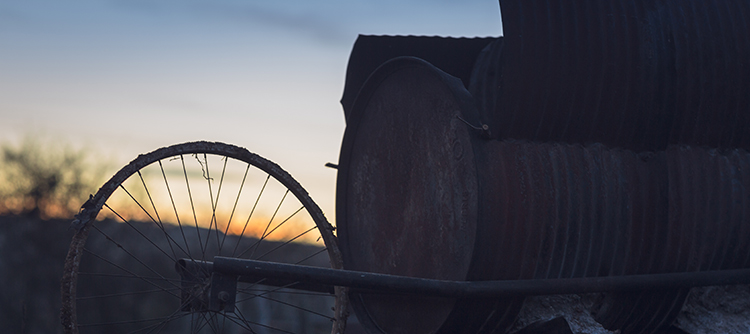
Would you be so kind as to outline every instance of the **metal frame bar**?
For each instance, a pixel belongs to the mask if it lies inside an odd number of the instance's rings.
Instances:
[[[674,273],[620,276],[576,278],[486,281],[450,281],[389,275],[383,274],[286,264],[216,256],[212,264],[208,263],[214,271],[239,277],[239,281],[248,282],[263,281],[257,284],[273,285],[305,290],[304,286],[288,286],[289,282],[304,282],[307,287],[317,287],[316,291],[326,290],[325,286],[344,286],[379,293],[389,293],[426,295],[439,297],[474,298],[480,299],[513,296],[572,294],[603,292],[625,292],[719,285],[750,284],[750,269]]]

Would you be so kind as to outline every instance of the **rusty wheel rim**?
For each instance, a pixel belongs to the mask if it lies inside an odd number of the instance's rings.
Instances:
[[[214,142],[192,142],[162,148],[140,156],[119,171],[88,200],[72,224],[76,229],[66,260],[62,283],[62,323],[66,333],[114,331],[120,332],[164,333],[169,332],[218,333],[242,330],[256,333],[325,332],[341,333],[346,326],[347,304],[346,289],[336,288],[334,295],[304,297],[286,288],[264,288],[261,282],[238,287],[236,312],[197,312],[187,310],[180,298],[182,288],[176,270],[162,266],[185,256],[196,261],[210,260],[213,254],[312,265],[323,265],[341,268],[341,259],[334,231],[319,208],[297,181],[277,165],[240,147]],[[292,308],[308,325],[301,327],[279,321],[278,308]],[[118,308],[114,316],[99,311],[114,305]],[[315,317],[325,319],[324,325],[314,328],[318,322],[306,321]],[[276,202],[264,213],[262,206]],[[249,231],[254,228],[257,237],[249,237]]]

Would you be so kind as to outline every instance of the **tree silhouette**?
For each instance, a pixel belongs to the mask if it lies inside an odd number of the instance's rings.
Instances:
[[[0,213],[11,213],[43,218],[58,217],[70,217],[103,180],[107,167],[99,161],[91,161],[89,152],[83,149],[73,149],[68,145],[44,141],[27,135],[17,146],[7,143],[0,144]]]

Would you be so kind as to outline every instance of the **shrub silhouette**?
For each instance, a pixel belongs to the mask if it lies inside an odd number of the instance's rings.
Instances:
[[[19,214],[46,219],[56,217],[71,217],[90,194],[94,192],[103,181],[108,168],[102,162],[91,159],[88,151],[84,149],[73,149],[69,145],[46,141],[27,135],[17,146],[7,142],[0,144],[0,214]]]

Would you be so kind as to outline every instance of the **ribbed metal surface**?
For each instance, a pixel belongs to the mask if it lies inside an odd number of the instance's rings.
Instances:
[[[667,229],[667,198],[665,154],[640,156],[628,150],[608,150],[602,145],[586,146],[563,144],[541,144],[522,141],[490,141],[481,147],[487,163],[480,163],[480,178],[486,187],[480,190],[480,230],[476,246],[484,261],[477,261],[477,267],[490,270],[479,275],[486,279],[514,279],[586,277],[633,274],[652,272],[655,265],[647,263],[662,251],[654,240],[663,239]],[[627,307],[621,301],[604,306]],[[658,309],[651,312],[658,317]]]
[[[538,141],[560,141],[574,143],[599,143],[639,151],[663,150],[669,144],[703,145],[713,147],[750,148],[750,30],[750,2],[742,0],[633,1],[623,0],[562,2],[549,0],[501,0],[504,31],[503,43],[494,43],[495,55],[477,61],[471,92],[477,96],[493,94],[494,102],[484,101],[482,113],[498,138],[511,138]],[[494,80],[475,77],[480,68],[497,69],[485,73]]]
[[[507,140],[486,142],[480,149],[485,161],[479,164],[480,190],[480,223],[474,259],[474,279],[516,279],[584,277],[748,268],[750,255],[750,225],[746,211],[750,186],[750,153],[741,149],[721,151],[687,146],[670,146],[662,152],[637,154],[629,150],[609,149],[599,144],[586,146],[555,143],[537,143]],[[670,324],[681,308],[688,290],[677,290],[603,296],[596,310],[596,318],[608,328],[621,329],[623,333],[651,333]]]
[[[680,146],[667,151],[670,180],[670,203],[680,203],[670,207],[670,230],[682,232],[674,235],[667,247],[675,252],[668,258],[680,266],[674,270],[696,271],[701,270],[746,268],[750,265],[750,214],[747,209],[750,208],[750,157],[747,151],[740,149],[724,151],[696,147]]]
[[[750,268],[750,153],[750,0],[608,0],[602,1],[500,0],[505,36],[488,44],[475,61],[468,87],[480,114],[459,112],[474,127],[487,123],[495,141],[479,141],[473,132],[461,141],[471,143],[477,175],[477,232],[467,280],[585,277]],[[396,177],[374,177],[351,188],[368,196],[383,183],[400,192],[406,170],[415,175],[436,175],[449,170],[441,164],[450,159],[432,157],[437,150],[422,144],[407,148],[424,131],[437,132],[455,119],[431,122],[444,111],[419,108],[436,99],[405,94],[406,88],[382,95],[378,103],[357,101],[365,109],[393,103],[403,106],[393,119],[424,119],[430,122],[389,122],[370,113],[362,123],[373,129],[359,141],[345,140],[341,151],[362,152],[365,147],[384,154],[383,168],[368,171],[340,160],[338,196],[342,196],[342,173],[362,171],[362,180],[390,167]],[[673,322],[688,293],[687,289],[627,294],[604,294],[594,308],[595,318],[606,327],[630,333],[654,333]],[[518,313],[521,300],[472,302],[458,300],[440,329],[441,333],[505,331]],[[407,207],[411,197],[398,198],[387,192],[369,213],[347,218],[341,213],[363,207],[355,204],[338,205],[339,222],[369,219],[384,212],[406,212],[403,217],[431,217],[430,205]],[[466,182],[436,188],[427,181],[412,190],[416,199],[442,193],[442,189],[460,189]],[[411,261],[437,260],[418,246],[413,253],[397,253]],[[388,219],[371,219],[368,226],[394,224],[405,218],[396,215]],[[404,226],[425,226],[439,219],[426,218]],[[381,129],[400,134],[401,139],[388,141]],[[356,135],[353,118],[347,118],[349,137]],[[387,239],[379,251],[396,250]],[[390,152],[404,152],[403,158],[393,158]],[[406,168],[397,168],[405,161],[414,162]],[[372,258],[384,257],[375,251]]]
[[[750,236],[743,210],[747,205],[742,194],[749,181],[742,176],[748,153],[734,149],[750,147],[750,2],[723,0],[653,1],[620,0],[563,2],[547,0],[501,0],[505,37],[487,46],[476,61],[469,90],[477,101],[482,121],[490,126],[494,138],[568,144],[533,144],[511,141],[490,143],[484,178],[492,180],[482,193],[482,224],[490,224],[488,237],[501,235],[501,240],[479,240],[500,257],[486,267],[504,271],[489,274],[499,278],[529,278],[637,274],[747,267],[748,250],[740,245]],[[649,333],[669,324],[681,307],[687,290],[604,296],[596,309],[596,319],[609,328],[620,329],[625,333]],[[724,154],[698,146],[726,149]],[[607,151],[604,146],[625,149]],[[581,147],[574,143],[597,144]]]
[[[616,259],[614,254],[624,255],[625,241],[616,242],[616,235],[623,233],[635,215],[652,221],[656,210],[645,210],[638,199],[651,194],[628,180],[625,166],[629,166],[642,179],[657,179],[647,173],[649,168],[636,168],[638,160],[633,153],[626,156],[611,155],[599,146],[587,147],[553,144],[533,144],[524,141],[487,142],[488,164],[484,165],[482,178],[486,187],[482,193],[480,205],[480,222],[493,233],[480,233],[487,245],[495,249],[487,253],[508,255],[489,259],[494,264],[482,267],[494,269],[490,275],[497,279],[512,279],[597,276],[622,273],[624,270],[603,262],[603,258],[620,263],[625,259]]]

